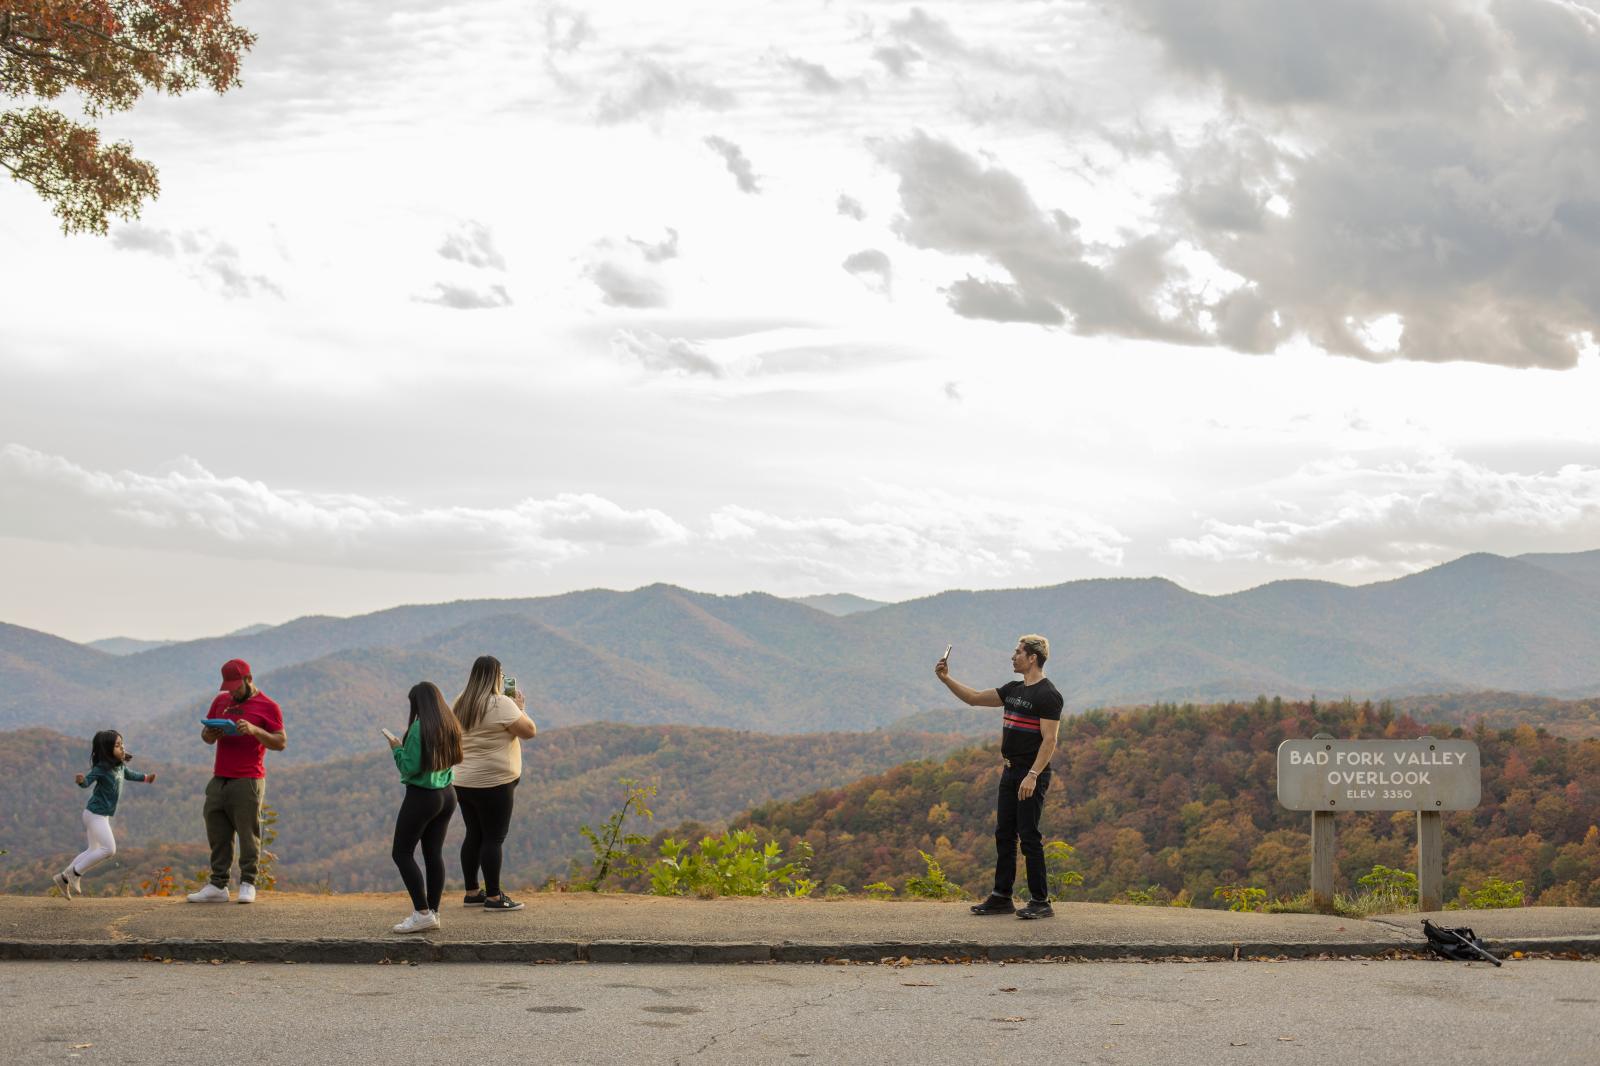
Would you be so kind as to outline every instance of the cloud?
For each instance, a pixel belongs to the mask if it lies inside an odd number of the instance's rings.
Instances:
[[[892,264],[885,252],[875,249],[865,249],[847,256],[841,266],[876,292],[889,296],[892,286]]]
[[[759,193],[760,187],[751,165],[739,146],[719,136],[709,136],[704,139],[704,143],[718,153],[723,159],[729,173],[734,176],[739,189],[744,193],[753,194]]]
[[[679,235],[678,230],[668,227],[664,238],[657,242],[645,242],[629,236],[628,241],[638,249],[646,262],[657,263],[676,258],[679,253]]]
[[[1001,506],[983,507],[952,498],[879,486],[875,494],[882,502],[845,516],[788,516],[742,506],[723,506],[710,516],[709,538],[781,580],[800,578],[855,586],[891,584],[925,588],[932,581],[1037,577],[1042,557],[1061,553],[1086,556],[1104,566],[1120,567],[1127,538],[1113,527],[1049,506],[1024,516]]]
[[[1428,565],[1466,553],[1483,550],[1521,551],[1560,539],[1590,544],[1600,542],[1600,468],[1575,464],[1533,473],[1504,473],[1448,455],[1433,455],[1407,462],[1363,465],[1350,458],[1308,465],[1290,477],[1267,487],[1275,499],[1263,508],[1278,512],[1270,517],[1230,520],[1207,518],[1198,536],[1173,538],[1167,547],[1174,555],[1211,561],[1244,560],[1312,567],[1334,566],[1353,570]]]
[[[1077,220],[1061,211],[1047,211],[1036,203],[1016,174],[997,166],[987,166],[952,145],[920,131],[905,139],[878,145],[879,158],[898,174],[901,212],[892,225],[896,233],[914,247],[986,259],[1009,274],[1010,283],[984,282],[970,277],[951,286],[948,301],[955,312],[971,317],[1052,324],[1067,322],[1076,333],[1136,336],[1188,343],[1204,342],[1195,307],[1189,306],[1184,275],[1166,258],[1171,247],[1156,238],[1131,239],[1121,246],[1093,245],[1081,239]]]
[[[112,233],[112,246],[117,249],[155,255],[179,263],[190,277],[228,298],[240,299],[269,294],[283,300],[285,292],[276,281],[264,274],[251,272],[244,267],[239,250],[230,243],[219,239],[206,230],[168,230],[134,223],[119,227]]]
[[[898,79],[903,79],[908,76],[910,64],[921,57],[921,53],[914,48],[904,45],[878,47],[873,51],[872,57],[881,63],[892,76]]]
[[[686,106],[698,107],[711,110],[723,110],[732,106],[736,100],[732,93],[713,84],[647,59],[639,61],[632,74],[633,84],[620,96],[605,95],[599,103],[596,118],[603,124],[616,124]]]
[[[943,392],[946,398],[953,402],[962,402],[964,398],[961,392],[959,382],[952,380],[944,383]]]
[[[863,205],[853,197],[841,193],[836,202],[836,209],[838,214],[858,221],[865,220],[866,214]]]
[[[686,375],[701,375],[719,379],[724,373],[722,367],[707,354],[702,346],[686,338],[669,338],[647,330],[635,331],[620,328],[612,335],[611,346],[613,352],[625,361],[635,362],[650,370]]]
[[[495,309],[510,306],[513,302],[505,287],[499,283],[481,287],[462,286],[440,282],[435,284],[432,292],[413,298],[418,302],[427,303],[458,310]]]
[[[1135,27],[1161,45],[1174,72],[1221,93],[1216,121],[1198,138],[1173,137],[1162,151],[1180,182],[1168,201],[1167,240],[1189,240],[1239,279],[1243,297],[1213,305],[1215,341],[1248,351],[1268,351],[1299,335],[1332,352],[1368,359],[1469,360],[1515,366],[1572,367],[1600,331],[1600,18],[1586,5],[1548,2],[1422,0],[1404,5],[1362,0],[1336,6],[1305,0],[1221,0],[1202,9],[1179,0],[1134,0],[1122,8]],[[1372,325],[1388,317],[1401,327],[1393,346],[1374,344]]]
[[[9,536],[186,551],[242,559],[269,559],[364,568],[468,573],[486,566],[547,564],[608,547],[632,547],[683,543],[690,531],[665,514],[653,509],[629,509],[593,494],[565,493],[548,499],[526,499],[506,507],[420,506],[394,499],[276,488],[259,481],[215,475],[191,458],[180,459],[158,474],[95,470],[16,444],[0,447],[0,531]]]
[[[803,88],[808,92],[824,95],[834,95],[843,91],[847,84],[834,76],[825,66],[796,57],[790,56],[781,59],[781,65],[800,79]]]
[[[462,223],[455,232],[448,234],[437,251],[441,257],[463,263],[474,268],[504,271],[506,267],[505,259],[494,245],[491,233],[483,223],[471,220]]]

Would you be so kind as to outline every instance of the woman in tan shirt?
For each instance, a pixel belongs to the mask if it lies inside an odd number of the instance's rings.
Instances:
[[[503,843],[509,829],[515,789],[522,773],[521,740],[536,736],[537,725],[524,713],[525,699],[520,689],[505,695],[502,665],[495,657],[484,655],[475,660],[466,686],[452,707],[461,728],[462,761],[455,768],[454,784],[466,831],[460,852],[466,894],[463,901],[466,906],[482,905],[486,911],[514,911],[524,906],[503,893],[500,883]],[[483,874],[483,888],[479,888],[479,871]]]

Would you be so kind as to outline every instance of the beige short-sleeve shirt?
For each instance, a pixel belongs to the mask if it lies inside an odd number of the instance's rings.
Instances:
[[[504,727],[522,717],[523,713],[512,699],[502,694],[496,694],[482,720],[471,731],[462,731],[463,760],[455,769],[454,785],[472,788],[494,787],[519,779],[522,771],[521,741]]]

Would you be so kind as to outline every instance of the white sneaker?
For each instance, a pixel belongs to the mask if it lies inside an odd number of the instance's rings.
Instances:
[[[238,894],[237,903],[242,904],[246,904],[253,903],[256,898],[256,886],[251,883],[241,883],[239,887]]]
[[[73,883],[65,869],[53,875],[52,880],[54,884],[61,892],[64,898],[71,900],[73,893]]]
[[[82,875],[74,870],[69,869],[67,872],[70,877],[72,892],[80,896],[84,894],[82,879]]]
[[[209,883],[198,891],[188,894],[187,900],[192,903],[226,903],[231,898],[227,889]]]
[[[440,928],[439,916],[431,912],[421,912],[415,911],[401,922],[392,927],[394,932],[401,933],[421,932]]]

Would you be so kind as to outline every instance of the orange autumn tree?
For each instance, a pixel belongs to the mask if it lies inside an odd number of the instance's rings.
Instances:
[[[241,57],[255,42],[254,34],[232,22],[232,0],[0,0],[0,95],[24,106],[0,107],[0,166],[15,179],[32,186],[61,220],[63,231],[106,233],[108,217],[137,218],[141,205],[160,192],[155,166],[135,157],[128,142],[104,144],[97,129],[37,103],[71,96],[88,119],[131,108],[146,90],[178,95],[204,85],[220,94],[238,85]]]

